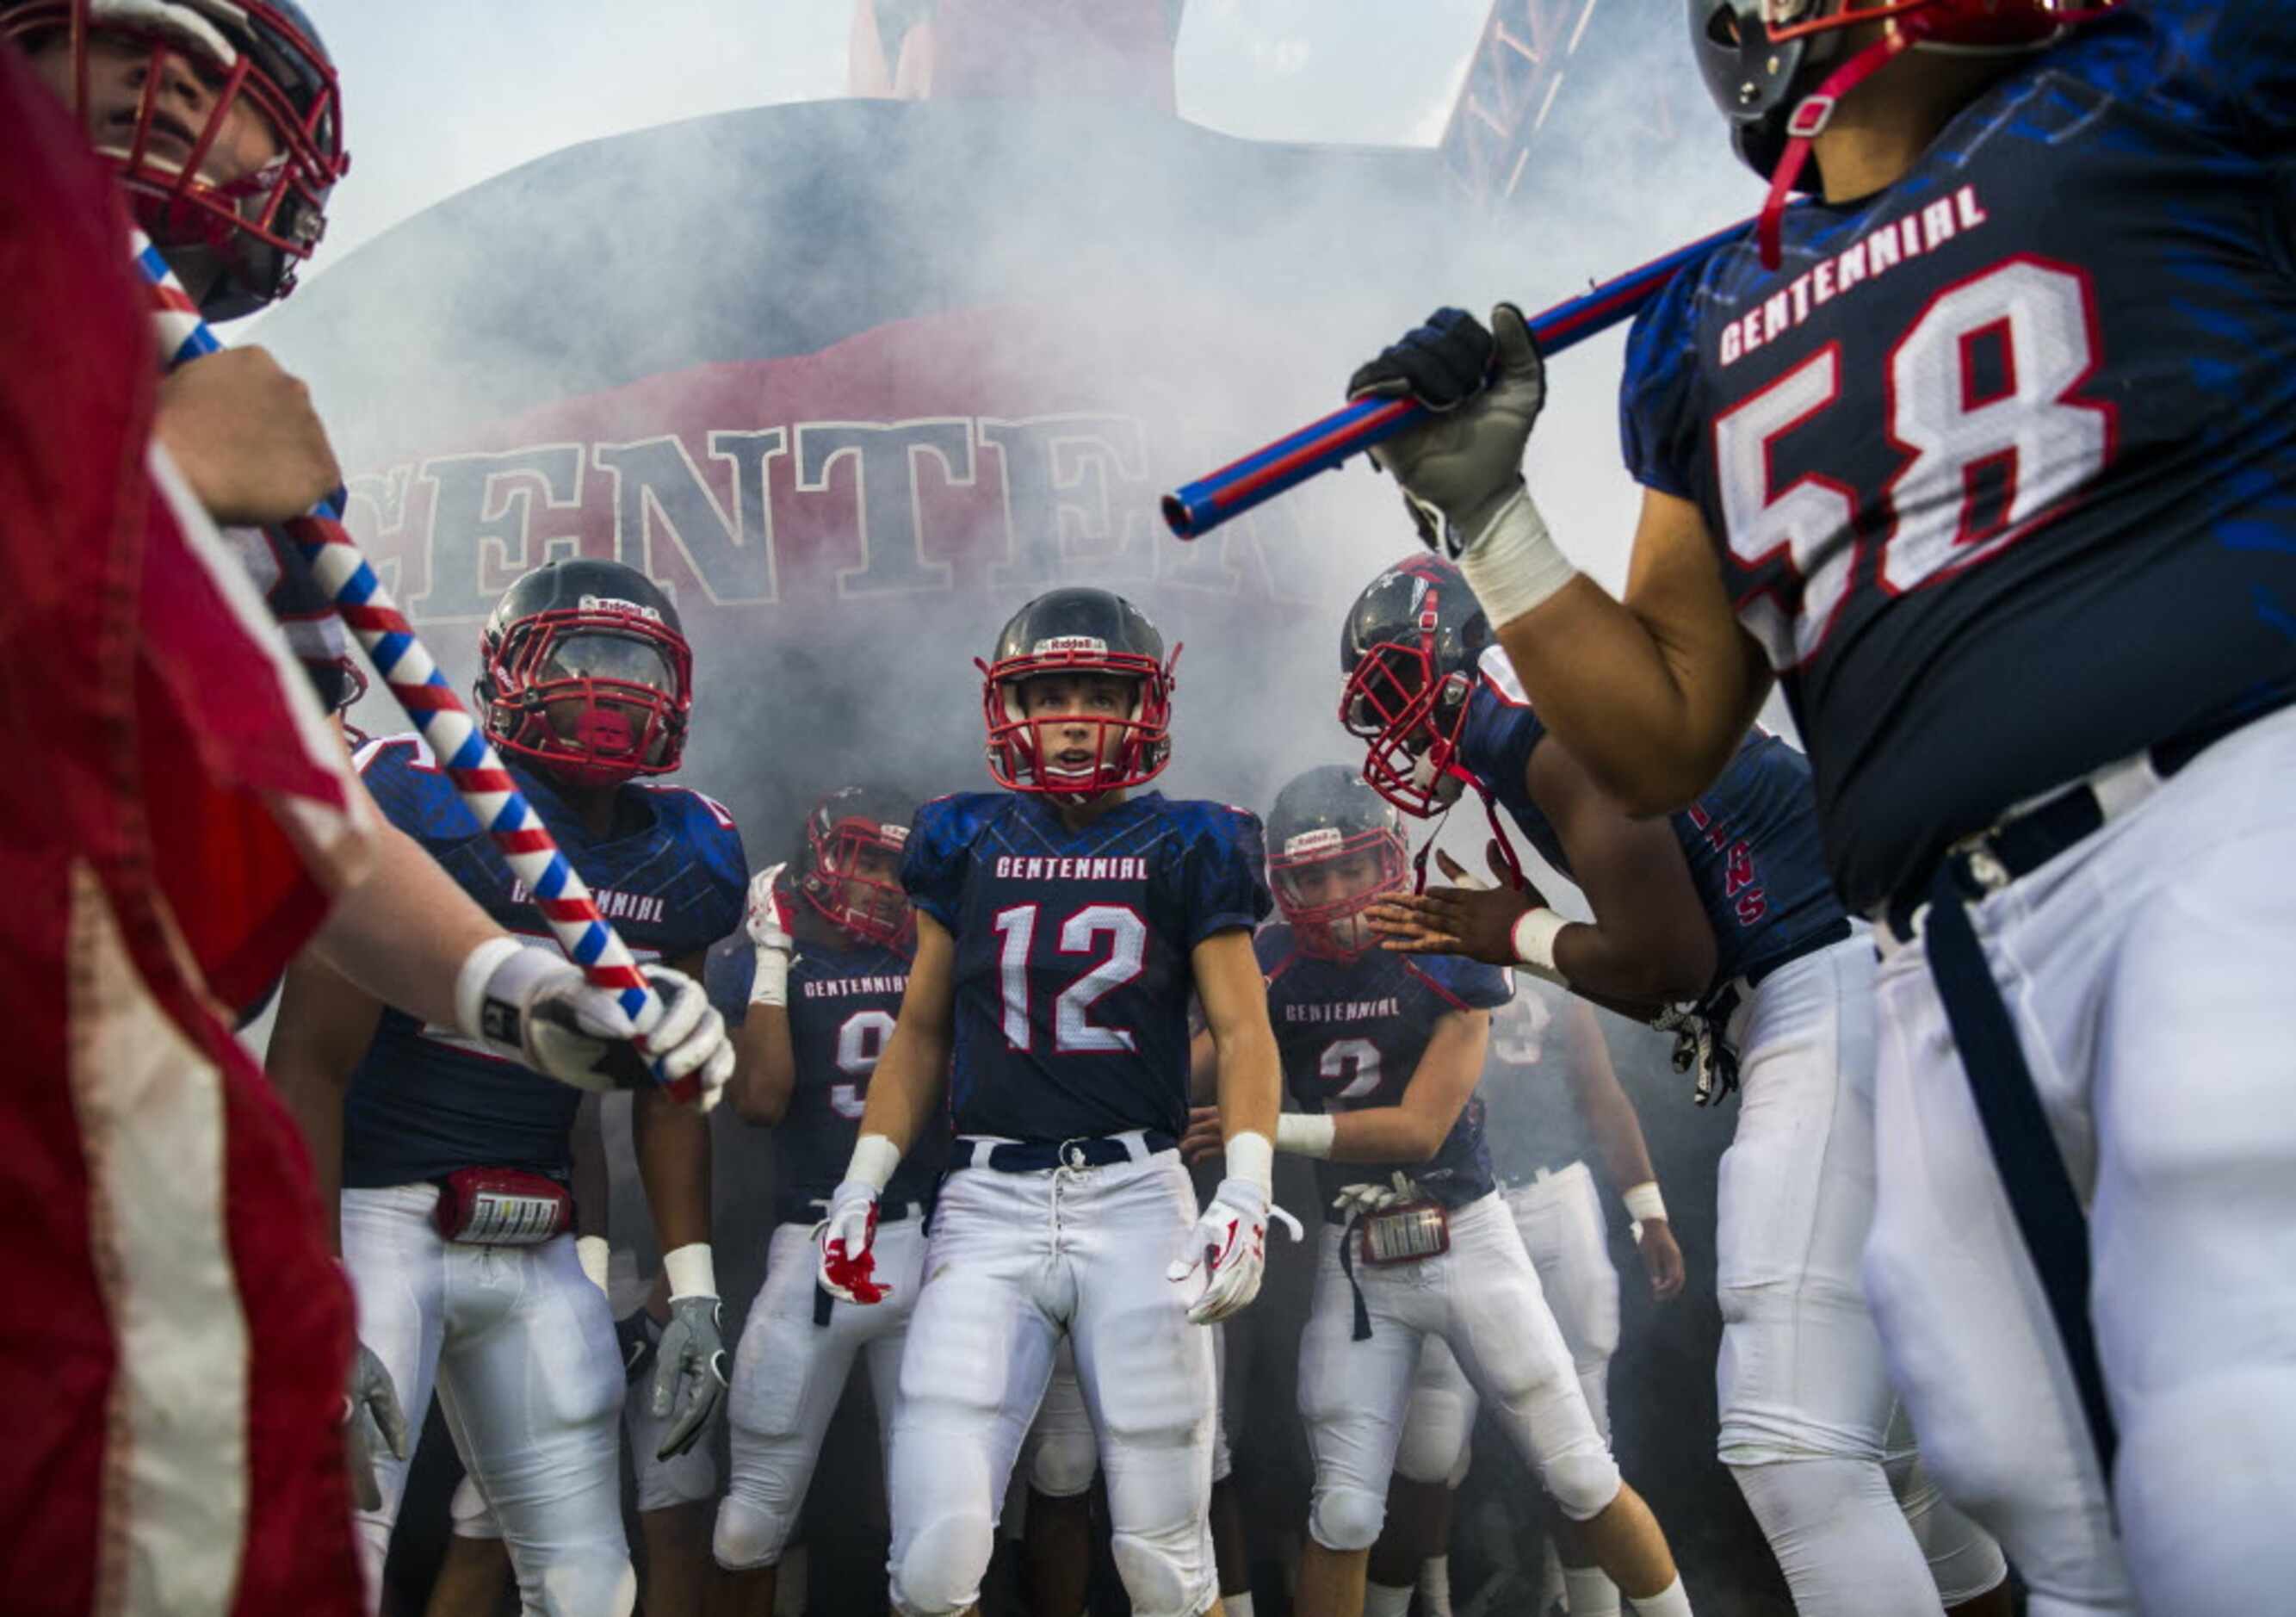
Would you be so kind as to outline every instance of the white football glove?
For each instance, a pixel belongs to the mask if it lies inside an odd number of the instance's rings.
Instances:
[[[1348,1185],[1332,1202],[1332,1210],[1346,1224],[1361,1217],[1421,1198],[1420,1189],[1406,1172],[1394,1170],[1390,1184],[1369,1182]]]
[[[1167,1280],[1179,1284],[1202,1268],[1206,1276],[1205,1289],[1187,1309],[1190,1322],[1209,1325],[1227,1318],[1252,1301],[1260,1287],[1265,1268],[1267,1227],[1271,1214],[1287,1227],[1294,1242],[1304,1235],[1296,1219],[1279,1206],[1274,1206],[1259,1183],[1232,1175],[1223,1179],[1190,1233],[1187,1254],[1168,1266]]]
[[[664,1462],[687,1451],[702,1437],[709,1419],[725,1395],[726,1384],[725,1348],[720,1329],[719,1300],[713,1295],[695,1294],[671,1298],[669,1304],[671,1317],[656,1345],[652,1389],[652,1410],[656,1418],[673,1416],[656,1454]]]
[[[865,1179],[849,1178],[840,1182],[832,1195],[828,1215],[814,1230],[819,1251],[817,1275],[822,1288],[842,1302],[873,1305],[890,1294],[893,1288],[873,1278],[873,1239],[879,1218],[880,1190]]]
[[[1504,302],[1493,309],[1488,330],[1461,309],[1442,309],[1357,371],[1349,384],[1349,397],[1412,397],[1435,415],[1371,450],[1375,463],[1396,476],[1431,548],[1438,543],[1434,516],[1441,517],[1440,546],[1455,559],[1479,539],[1494,517],[1523,487],[1521,467],[1526,444],[1546,398],[1543,361],[1520,310]]]
[[[409,1453],[407,1424],[388,1368],[371,1350],[360,1342],[351,1367],[343,1415],[354,1492],[358,1508],[370,1512],[382,1509],[383,1499],[374,1467],[377,1456],[387,1451],[394,1459],[404,1461]]]
[[[463,967],[456,995],[462,1029],[494,1052],[574,1087],[594,1091],[660,1086],[679,1099],[696,1099],[705,1112],[717,1104],[734,1066],[734,1052],[721,1014],[709,1004],[701,984],[669,967],[650,964],[641,968],[660,1003],[659,1014],[636,1025],[621,1008],[615,991],[590,986],[580,969],[552,949],[496,939],[478,946]],[[642,1036],[646,1043],[643,1055],[634,1042]]]
[[[757,967],[750,997],[750,1004],[786,1005],[786,982],[793,945],[782,898],[775,889],[786,866],[776,864],[758,873],[750,882],[745,915],[745,929],[756,950]]]

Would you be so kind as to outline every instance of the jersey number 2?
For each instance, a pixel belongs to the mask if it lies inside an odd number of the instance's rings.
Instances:
[[[1126,906],[1091,905],[1070,915],[1059,929],[1058,948],[1062,954],[1088,955],[1097,952],[1104,937],[1108,954],[1056,997],[1054,1017],[1054,1053],[1062,1055],[1131,1052],[1136,1048],[1133,1030],[1098,1025],[1087,1014],[1095,1001],[1140,974],[1147,932],[1141,915]],[[1029,957],[1041,907],[1031,903],[998,911],[992,923],[1000,939],[1003,1030],[1011,1048],[1025,1052],[1031,1047]]]
[[[2104,464],[2113,447],[2113,410],[2074,396],[2097,365],[2091,287],[2077,270],[2020,256],[1953,288],[1931,301],[1884,360],[1889,439],[1907,458],[1882,493],[1893,514],[1874,569],[1881,589],[1899,595],[1991,559]],[[1832,342],[1792,372],[1715,420],[1716,474],[1729,546],[1741,566],[1757,570],[1782,558],[1801,586],[1798,612],[1766,593],[1739,603],[1740,617],[1779,669],[1798,666],[1818,649],[1851,591],[1857,561],[1856,492],[1840,481],[1811,472],[1776,488],[1771,465],[1776,440],[1833,406],[1841,395],[1841,345]]]

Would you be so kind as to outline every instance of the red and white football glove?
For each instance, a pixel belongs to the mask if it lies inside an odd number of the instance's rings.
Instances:
[[[891,1294],[892,1287],[873,1279],[873,1239],[878,1226],[880,1197],[900,1160],[901,1151],[883,1134],[865,1133],[858,1137],[845,1178],[832,1193],[828,1215],[815,1230],[819,1251],[817,1276],[820,1285],[834,1298],[849,1303],[873,1304]]]
[[[1268,1188],[1274,1148],[1263,1136],[1246,1132],[1226,1142],[1231,1166],[1242,1170],[1223,1178],[1190,1233],[1187,1252],[1168,1267],[1167,1278],[1177,1285],[1201,1270],[1206,1277],[1205,1290],[1188,1307],[1188,1318],[1194,1324],[1212,1324],[1235,1314],[1253,1301],[1259,1290],[1265,1268],[1267,1227],[1271,1215],[1284,1224],[1296,1242],[1304,1233],[1292,1214],[1272,1204]]]
[[[784,896],[775,890],[786,866],[778,863],[758,873],[750,882],[745,914],[745,929],[756,952],[756,968],[749,1000],[752,1005],[785,1005],[787,977],[793,948]]]

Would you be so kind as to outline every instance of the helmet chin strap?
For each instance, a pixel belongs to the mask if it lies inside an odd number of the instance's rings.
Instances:
[[[1775,271],[1782,262],[1782,220],[1798,177],[1810,155],[1816,137],[1824,130],[1841,98],[1902,53],[1916,45],[1932,30],[1927,12],[1914,12],[1898,15],[1881,38],[1837,66],[1813,92],[1798,103],[1788,124],[1789,140],[1775,168],[1757,227],[1763,268]]]

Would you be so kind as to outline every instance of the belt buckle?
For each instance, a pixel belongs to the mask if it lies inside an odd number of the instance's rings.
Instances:
[[[1089,1137],[1072,1137],[1061,1142],[1056,1148],[1056,1154],[1062,1167],[1070,1171],[1082,1171],[1093,1165],[1086,1158],[1086,1145]]]
[[[1439,1202],[1423,1201],[1399,1204],[1366,1214],[1361,1220],[1361,1259],[1367,1266],[1381,1267],[1420,1261],[1449,1251],[1450,1240],[1447,1211]]]

